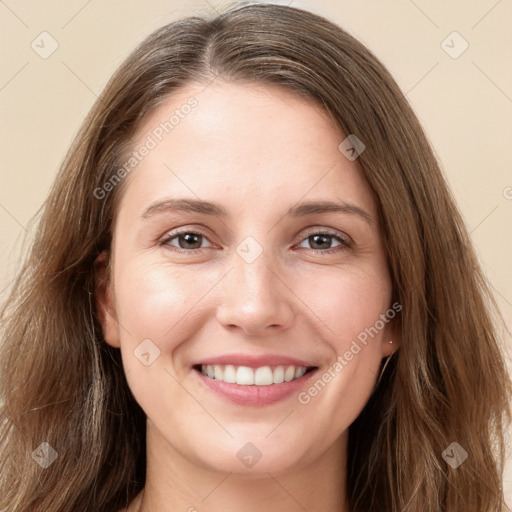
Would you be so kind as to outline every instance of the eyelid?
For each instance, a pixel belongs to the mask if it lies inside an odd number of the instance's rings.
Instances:
[[[353,242],[350,236],[343,232],[338,231],[331,228],[326,228],[318,226],[314,226],[310,228],[306,228],[306,232],[302,236],[301,241],[311,235],[316,234],[326,234],[334,236],[339,238],[348,244],[352,244]]]
[[[306,228],[306,232],[302,234],[299,243],[301,243],[305,240],[314,235],[326,235],[336,239],[339,241],[339,246],[333,247],[326,249],[301,248],[301,250],[307,249],[315,254],[318,254],[326,256],[334,255],[338,255],[348,250],[353,249],[353,242],[350,236],[345,233],[329,228],[320,227],[316,226],[317,227]]]
[[[311,252],[328,254],[346,249],[351,248],[353,244],[352,238],[345,233],[329,228],[318,226],[314,226],[312,227],[307,227],[305,232],[302,232],[301,237],[297,242],[300,243],[307,239],[310,236],[317,234],[324,234],[339,239],[341,243],[341,250],[340,246],[328,249],[309,249]],[[202,235],[206,239],[214,246],[216,246],[209,239],[205,230],[199,227],[189,227],[185,226],[169,232],[159,241],[159,246],[171,245],[167,243],[182,234],[186,233],[190,233]],[[175,252],[193,254],[200,252],[206,248],[187,249],[171,246]]]
[[[159,240],[158,244],[162,246],[168,245],[170,246],[169,242],[180,235],[186,233],[190,233],[202,235],[206,239],[214,246],[216,246],[209,239],[208,233],[203,229],[199,227],[189,227],[185,226],[168,232]],[[190,249],[183,249],[175,246],[171,246],[175,252],[177,252],[193,254],[200,251],[206,248]]]

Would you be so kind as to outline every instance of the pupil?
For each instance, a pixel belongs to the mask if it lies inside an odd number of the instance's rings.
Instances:
[[[190,245],[191,243],[193,245],[198,243],[197,240],[201,235],[199,235],[191,233],[187,233],[183,235],[182,235],[185,241],[185,245],[186,244]],[[193,240],[191,240],[195,238],[196,239],[195,243]],[[185,248],[189,248],[191,247],[187,247]]]
[[[309,237],[313,239],[313,245],[322,247],[321,246],[326,244],[329,245],[329,241],[330,235],[317,234]],[[198,243],[198,239],[202,236],[195,234],[191,233],[187,233],[182,236],[186,244],[188,245],[192,244],[193,245]]]
[[[324,245],[326,242],[328,246],[329,245],[328,241],[329,237],[329,235],[325,235],[319,234],[317,235],[313,235],[313,237],[312,237],[314,241],[313,245],[318,245],[317,240],[319,238],[323,239],[324,241]],[[322,242],[320,242],[320,245],[322,245]],[[320,248],[322,248],[321,246]],[[323,248],[325,248],[324,246]]]

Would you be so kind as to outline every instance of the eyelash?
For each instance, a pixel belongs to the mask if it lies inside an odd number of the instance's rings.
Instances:
[[[301,240],[301,243],[314,235],[325,235],[337,239],[340,243],[340,245],[336,247],[324,250],[320,249],[309,249],[314,252],[325,255],[343,251],[352,247],[351,243],[348,238],[344,238],[334,233],[327,230],[309,230]],[[170,250],[180,253],[184,253],[193,254],[202,252],[202,248],[192,249],[184,249],[172,246],[168,243],[182,234],[189,234],[200,235],[207,239],[207,234],[200,230],[184,229],[171,233],[159,242],[159,246],[167,246],[173,248]]]

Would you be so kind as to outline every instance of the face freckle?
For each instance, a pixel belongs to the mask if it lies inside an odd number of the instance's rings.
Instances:
[[[348,427],[362,410],[372,391],[382,358],[391,354],[390,339],[394,339],[393,323],[385,314],[391,307],[391,283],[375,204],[358,162],[347,159],[337,148],[347,136],[334,126],[331,117],[316,105],[279,86],[219,82],[205,88],[204,84],[191,84],[176,92],[146,119],[138,131],[134,146],[192,96],[198,105],[144,157],[128,179],[120,204],[114,234],[112,304],[118,324],[111,319],[107,341],[120,348],[130,388],[153,425],[147,443],[178,453],[191,462],[225,471],[242,471],[235,457],[242,439],[251,439],[264,454],[259,471],[281,471],[320,458],[330,446],[333,454],[341,451]],[[288,395],[261,405],[233,401],[209,389],[196,365],[204,360],[232,355],[291,358],[306,362],[315,372],[304,375],[304,385]],[[261,386],[270,395],[281,383]],[[319,379],[326,385],[310,392]],[[275,429],[290,410],[295,413]],[[310,399],[299,401],[300,392]]]

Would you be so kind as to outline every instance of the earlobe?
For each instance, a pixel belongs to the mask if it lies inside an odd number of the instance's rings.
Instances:
[[[386,357],[391,355],[399,349],[401,345],[401,334],[398,326],[394,323],[393,327],[387,331],[384,335],[382,339],[382,357]]]
[[[95,301],[95,306],[102,328],[104,340],[110,345],[116,348],[120,347],[119,331],[113,297],[113,292],[111,284],[111,277],[109,271],[109,252],[105,249],[96,259],[94,263]]]
[[[384,340],[383,345],[384,343],[382,357],[386,357],[391,355],[398,350],[399,346],[399,345],[395,339],[390,339],[392,340]]]

